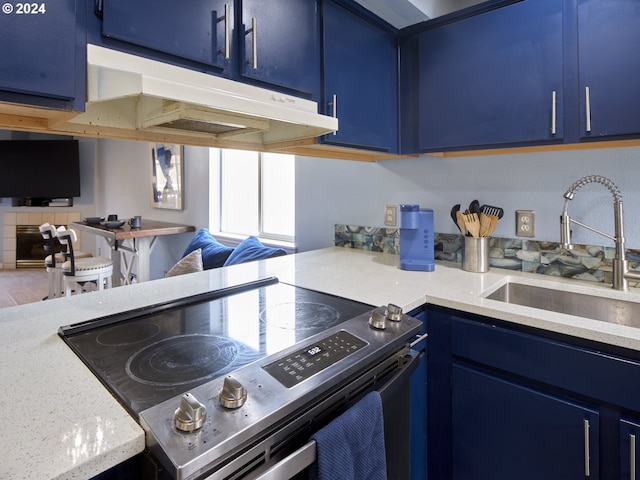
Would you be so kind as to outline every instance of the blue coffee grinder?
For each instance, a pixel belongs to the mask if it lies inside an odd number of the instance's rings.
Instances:
[[[399,268],[404,270],[423,271],[434,271],[435,267],[434,254],[434,218],[432,209],[420,209],[419,205],[411,204],[400,205],[400,227],[399,231],[400,241],[400,259]]]

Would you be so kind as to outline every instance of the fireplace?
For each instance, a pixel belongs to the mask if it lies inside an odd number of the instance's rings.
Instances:
[[[81,220],[81,213],[62,208],[46,208],[18,207],[3,213],[2,244],[2,261],[0,268],[11,269],[29,267],[38,267],[43,268],[44,264],[43,259],[47,257],[43,252],[43,240],[39,232],[39,226],[44,223],[49,223],[56,226],[67,225]],[[18,235],[23,236],[22,227],[29,227],[32,233],[27,233],[25,245],[19,245]],[[17,234],[20,227],[21,233]],[[38,257],[32,260],[32,256]]]
[[[44,268],[44,260],[48,254],[44,249],[44,241],[39,231],[38,226],[32,225],[16,225],[16,268]]]

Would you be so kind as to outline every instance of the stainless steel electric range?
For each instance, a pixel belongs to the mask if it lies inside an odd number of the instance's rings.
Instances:
[[[401,385],[406,385],[417,355],[408,345],[421,330],[421,322],[405,315],[394,305],[378,308],[358,302],[281,283],[274,276],[265,279],[91,321],[60,328],[59,334],[110,391],[139,422],[145,430],[147,447],[144,474],[151,478],[206,479],[291,478],[307,466],[291,468],[291,458],[305,456],[307,464],[313,461],[313,446],[307,443],[309,435],[371,390],[388,391],[387,395],[397,394]]]

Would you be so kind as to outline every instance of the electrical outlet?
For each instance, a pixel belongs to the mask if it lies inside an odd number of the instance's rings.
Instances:
[[[516,236],[523,237],[528,237],[533,238],[535,235],[535,212],[532,210],[516,210]]]
[[[396,226],[397,224],[397,205],[386,205],[385,210],[384,225],[389,226]]]

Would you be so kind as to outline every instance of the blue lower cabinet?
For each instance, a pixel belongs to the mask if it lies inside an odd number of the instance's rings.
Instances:
[[[410,456],[411,466],[410,464],[411,480],[425,480],[427,471],[427,444],[426,439],[427,431],[426,426],[427,404],[427,358],[426,351],[429,340],[424,340],[414,347],[421,351],[420,363],[416,371],[412,374],[410,386],[411,395],[410,404],[410,416],[411,420],[410,441],[411,449]],[[423,322],[424,326],[421,334],[426,333],[426,312],[424,308],[420,308],[407,314]]]
[[[0,79],[0,101],[28,104],[67,110],[84,111],[86,62],[85,43],[85,3],[80,0],[57,0],[52,2],[38,2],[28,3],[8,2],[3,4],[3,11],[0,15]]]
[[[639,478],[640,474],[640,420],[632,420],[620,419],[619,441],[620,449],[620,470],[618,478],[625,480],[633,480]]]
[[[491,480],[631,479],[635,470],[640,435],[640,385],[635,380],[640,374],[640,352],[521,326],[507,322],[435,306],[427,306],[428,356],[427,381],[427,462],[428,478],[442,480]]]
[[[561,480],[586,478],[599,479],[599,415],[596,410],[461,366],[454,365],[452,371],[452,463],[454,480],[464,480],[472,478],[476,480],[538,480],[542,478],[550,480]]]
[[[323,106],[320,113],[337,116],[339,123],[339,131],[320,138],[321,143],[398,154],[398,53],[396,35],[338,3],[327,0],[323,2],[323,28],[322,32],[323,52]]]

